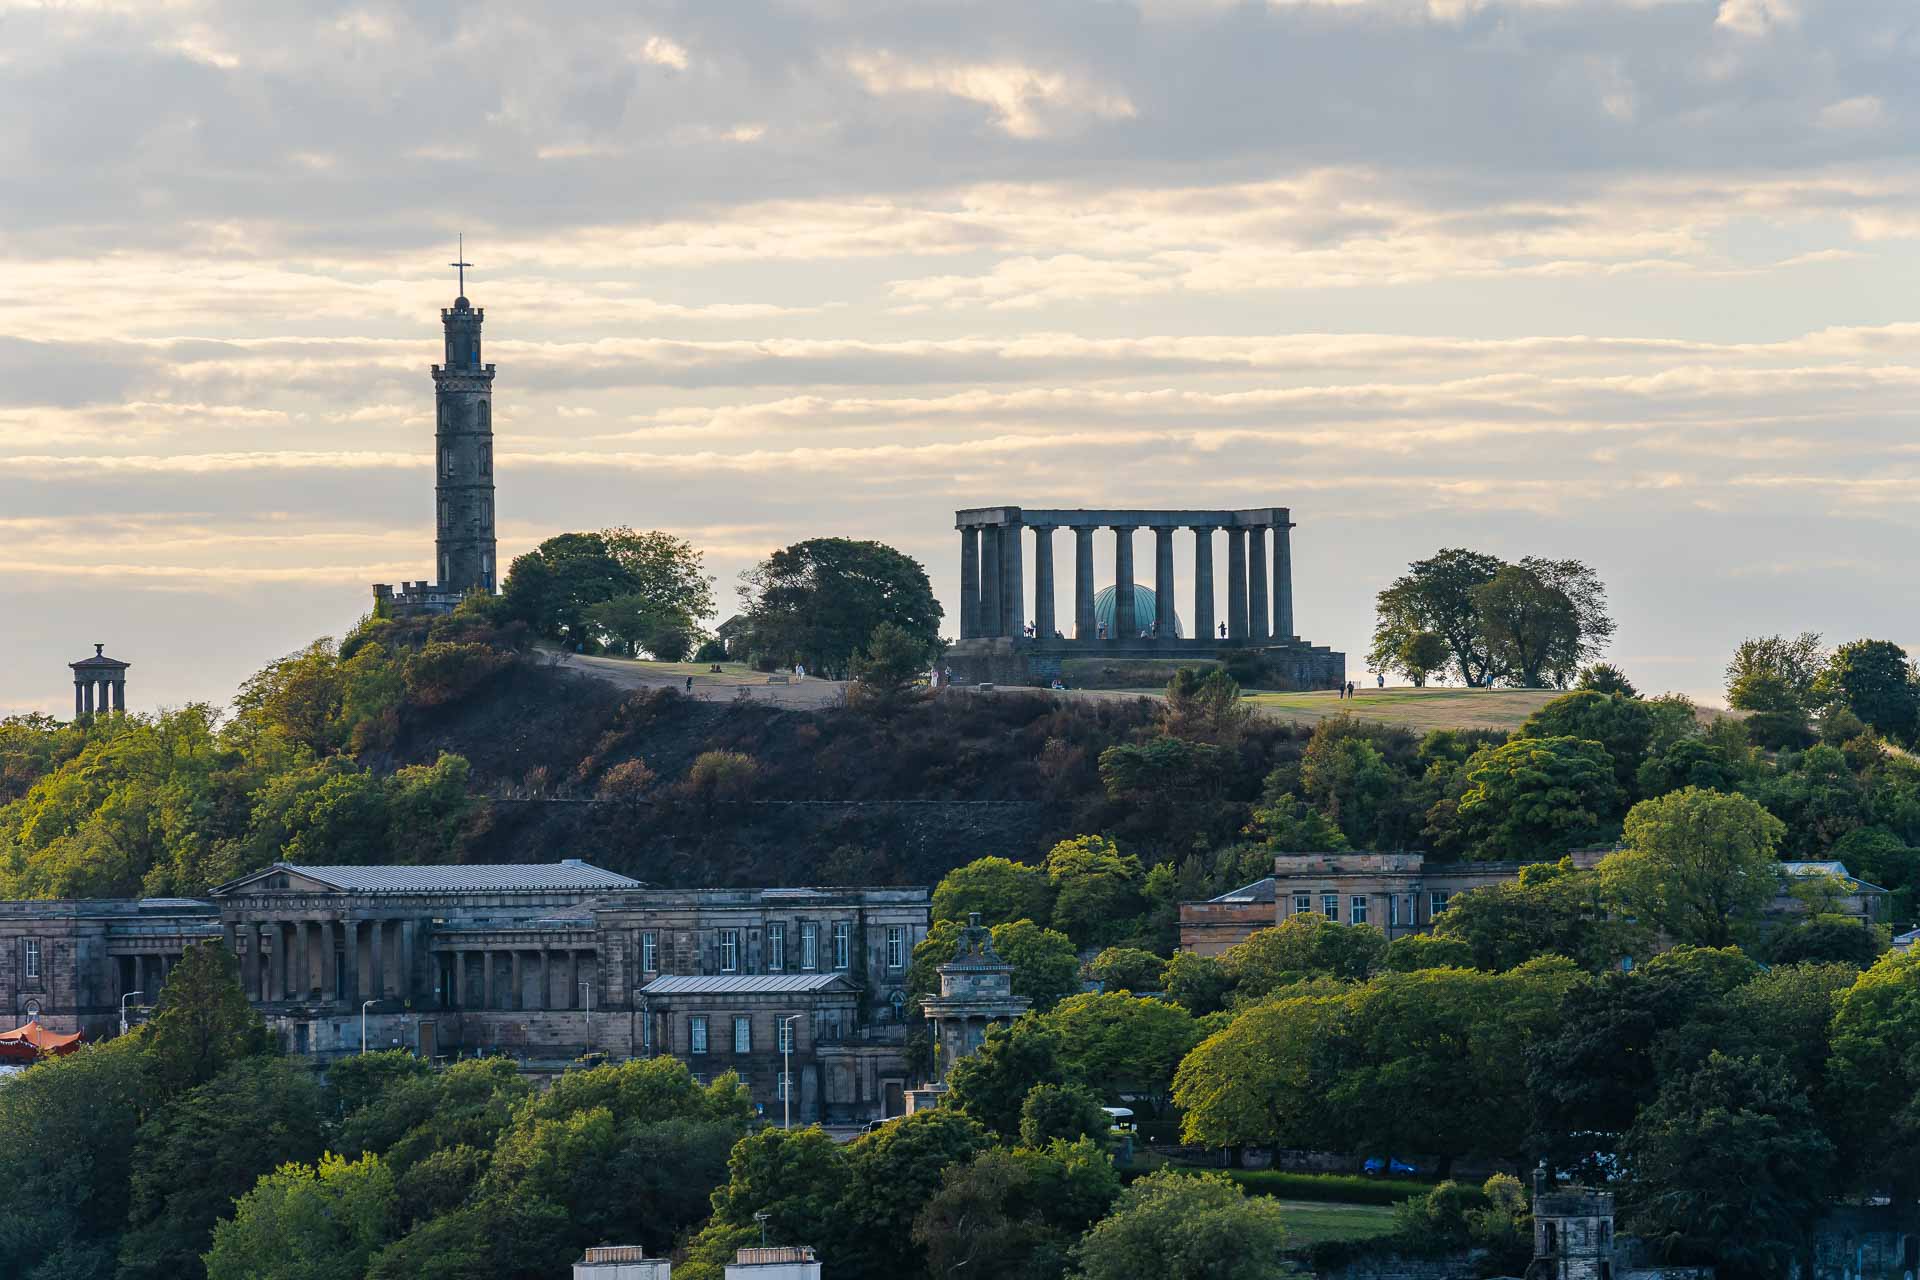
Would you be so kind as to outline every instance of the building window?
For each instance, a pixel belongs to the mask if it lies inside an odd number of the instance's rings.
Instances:
[[[1355,895],[1350,898],[1350,923],[1354,925],[1367,924],[1368,908],[1368,900],[1365,896]]]
[[[1430,894],[1430,919],[1439,916],[1448,909],[1450,894],[1444,891],[1435,891]]]
[[[767,944],[768,948],[768,969],[775,972],[785,970],[785,926],[781,923],[768,924]]]
[[[739,932],[735,930],[721,930],[720,935],[720,969],[724,974],[738,971],[739,945]]]
[[[29,979],[39,979],[41,975],[41,961],[40,942],[35,939],[26,939],[24,959],[25,965],[25,977]]]
[[[646,931],[641,934],[641,968],[644,973],[654,973],[658,971],[657,956],[657,934],[653,931]]]
[[[747,1016],[735,1016],[733,1020],[733,1052],[739,1056],[751,1053],[751,1018]]]
[[[790,1073],[782,1071],[777,1073],[776,1092],[776,1100],[785,1102],[789,1096],[791,1078]]]
[[[1401,923],[1399,915],[1399,898],[1393,895],[1388,895],[1389,918],[1388,923],[1389,927],[1398,927]]]
[[[817,970],[817,924],[805,923],[801,927],[801,968],[805,970]]]
[[[490,429],[490,402],[481,399],[478,403],[478,425],[483,429]]]
[[[783,1018],[778,1021],[778,1051],[782,1053],[791,1053],[794,1048],[793,1022]]]
[[[492,448],[491,442],[484,442],[481,449],[480,460],[480,468],[482,476],[491,476]]]
[[[451,477],[454,473],[454,466],[452,450],[443,447],[440,452],[441,472],[444,477]]]
[[[1323,892],[1321,896],[1322,908],[1322,914],[1331,920],[1337,920],[1339,915],[1338,895],[1330,892]]]
[[[1312,909],[1312,902],[1310,893],[1301,892],[1293,895],[1293,914],[1300,915],[1311,913]]]
[[[833,924],[834,969],[844,970],[849,968],[850,958],[850,927],[845,921]]]
[[[689,1054],[694,1055],[704,1055],[708,1052],[707,1031],[707,1018],[703,1015],[690,1015],[688,1021],[689,1043]]]
[[[907,1000],[903,992],[896,991],[890,996],[889,1001],[893,1014],[893,1018],[896,1023],[905,1021],[907,1004]]]
[[[905,928],[901,926],[889,926],[887,930],[886,943],[886,959],[889,968],[898,969],[904,967],[906,961],[905,950]],[[836,938],[836,946],[841,945]]]

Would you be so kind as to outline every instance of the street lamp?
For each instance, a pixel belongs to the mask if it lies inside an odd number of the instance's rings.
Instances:
[[[363,1002],[361,1008],[361,1022],[362,1040],[361,1053],[365,1054],[368,1050],[367,1015],[367,1010],[372,1004],[377,1003],[378,999],[370,999]]]
[[[120,1034],[125,1035],[129,1029],[127,1013],[127,1001],[134,997],[144,997],[144,991],[131,991],[122,996],[120,1002]]]
[[[792,1023],[805,1015],[795,1013],[780,1020],[780,1041],[783,1063],[781,1090],[784,1107],[783,1129],[791,1129],[791,1104],[792,1082],[790,1063],[793,1040]]]

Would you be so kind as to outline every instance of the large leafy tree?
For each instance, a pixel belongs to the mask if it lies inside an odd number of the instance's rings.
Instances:
[[[980,1047],[952,1063],[947,1075],[948,1105],[978,1122],[1008,1143],[1018,1137],[1022,1106],[1030,1091],[1038,1085],[1063,1083],[1066,1079],[1059,1061],[1059,1038],[1037,1015],[1027,1015],[1010,1024],[990,1026]]]
[[[1381,968],[1387,947],[1384,933],[1369,925],[1344,925],[1317,913],[1291,915],[1275,927],[1258,930],[1222,954],[1220,961],[1242,1000],[1257,1000],[1276,990],[1306,978],[1323,977],[1362,981]]]
[[[1906,651],[1890,641],[1862,640],[1840,646],[1816,684],[1816,693],[1831,705],[1844,707],[1880,733],[1901,743],[1912,742],[1920,731],[1920,685]]]
[[[935,888],[932,897],[932,919],[965,923],[970,913],[978,912],[988,926],[1021,919],[1044,920],[1052,916],[1053,890],[1045,869],[995,856],[981,858],[948,872]]]
[[[120,1251],[120,1275],[128,1280],[168,1280],[205,1275],[203,1260],[216,1221],[231,1212],[233,1201],[252,1189],[256,1180],[286,1162],[316,1159],[323,1147],[321,1091],[307,1065],[276,1058],[248,1057],[171,1101],[141,1127],[132,1163],[130,1228]]]
[[[1120,941],[1143,906],[1142,894],[1144,874],[1137,856],[1121,853],[1114,841],[1102,836],[1080,836],[1057,843],[1047,854],[1045,865],[1054,894],[1053,926],[1082,947]]]
[[[1514,734],[1518,738],[1568,737],[1600,742],[1614,763],[1616,778],[1624,790],[1631,787],[1652,743],[1654,717],[1646,702],[1630,696],[1581,690],[1560,696],[1533,713]]]
[[[1367,661],[1374,670],[1396,669],[1401,650],[1421,632],[1438,634],[1450,652],[1455,672],[1469,684],[1482,685],[1496,669],[1483,621],[1473,594],[1474,589],[1492,581],[1504,564],[1497,557],[1453,547],[1409,565],[1409,571],[1380,592],[1376,600],[1377,621]]]
[[[1889,953],[1864,974],[1840,998],[1832,1026],[1827,1092],[1841,1121],[1845,1173],[1854,1186],[1910,1203],[1920,1195],[1920,1164],[1913,1155],[1920,1147],[1920,953]]]
[[[1207,1146],[1270,1143],[1286,1146],[1325,1145],[1330,1126],[1319,1096],[1325,1087],[1324,1052],[1350,996],[1317,991],[1253,1005],[1191,1051],[1176,1071],[1173,1093],[1182,1114],[1182,1141]]]
[[[631,653],[644,649],[658,656],[681,657],[703,618],[713,613],[712,577],[705,573],[702,555],[686,540],[659,531],[641,532],[620,526],[598,532],[574,532],[554,536],[513,561],[503,591],[506,611],[542,635],[571,644],[609,644]]]
[[[1781,1065],[1764,1059],[1732,1057],[1715,1051],[1698,1070],[1673,1077],[1640,1114],[1621,1145],[1627,1226],[1675,1261],[1711,1262],[1722,1275],[1744,1278],[1784,1275],[1801,1252],[1827,1201],[1835,1155],[1806,1094]]]
[[[1530,860],[1557,857],[1571,848],[1598,841],[1614,833],[1622,799],[1613,761],[1601,743],[1570,737],[1519,738],[1475,757],[1466,770],[1468,788],[1457,806],[1457,838],[1475,858]]]
[[[926,1253],[913,1237],[912,1225],[926,1203],[940,1190],[946,1170],[969,1161],[992,1144],[984,1127],[958,1111],[944,1107],[907,1116],[849,1144],[851,1178],[833,1217],[844,1235],[834,1256],[834,1274],[854,1280],[884,1280],[926,1273]]]
[[[879,542],[819,537],[783,548],[743,574],[739,589],[756,652],[782,666],[797,662],[824,674],[841,677],[881,623],[891,623],[930,652],[937,639],[943,612],[934,596],[924,568],[912,558]]]
[[[794,1130],[766,1128],[739,1140],[728,1157],[727,1179],[711,1193],[712,1217],[691,1242],[687,1265],[675,1264],[675,1271],[694,1280],[722,1280],[725,1265],[733,1261],[737,1246],[759,1243],[763,1229],[768,1240],[784,1244],[811,1243],[832,1259],[843,1230],[834,1209],[852,1182],[850,1151],[817,1127]]]
[[[1084,1280],[1129,1280],[1146,1275],[1165,1280],[1261,1280],[1281,1273],[1287,1234],[1280,1205],[1265,1197],[1248,1197],[1239,1186],[1222,1174],[1187,1174],[1164,1170],[1139,1179],[1122,1192],[1111,1215],[1092,1226],[1076,1252]]]
[[[262,1018],[254,1011],[240,985],[237,961],[220,943],[211,941],[190,947],[170,972],[160,994],[147,1037],[148,1056],[156,1082],[169,1094],[207,1082],[235,1060],[269,1051],[272,1041]]]
[[[1475,967],[1500,971],[1518,966],[1536,955],[1551,954],[1567,956],[1589,970],[1598,970],[1635,951],[1642,929],[1612,917],[1596,874],[1576,870],[1568,857],[1557,863],[1539,863],[1523,867],[1517,880],[1454,895],[1434,924],[1435,936],[1466,944]]]
[[[1126,1093],[1162,1094],[1169,1089],[1175,1068],[1198,1039],[1191,1014],[1179,1005],[1119,992],[1083,993],[1064,1000],[1042,1019],[1057,1038],[1057,1059],[1066,1077],[1109,1098]]]
[[[1756,930],[1762,913],[1777,893],[1780,874],[1775,850],[1785,829],[1781,822],[1745,796],[1689,788],[1637,804],[1625,819],[1625,849],[1603,859],[1599,870],[1605,890],[1634,917],[1655,925],[1676,941],[1711,947],[1723,947]]]
[[[206,1261],[208,1280],[359,1280],[366,1275],[375,1251],[389,1239],[394,1223],[395,1196],[392,1173],[372,1154],[351,1163],[339,1156],[323,1155],[317,1165],[290,1163],[263,1177],[236,1205],[232,1219],[218,1223]]]
[[[1055,1140],[1045,1147],[982,1151],[969,1162],[946,1170],[941,1188],[927,1200],[913,1223],[913,1239],[925,1249],[930,1274],[943,1280],[961,1280],[977,1276],[1005,1277],[1009,1280],[1052,1280],[1065,1274],[1072,1246],[1088,1226],[1105,1215],[1121,1188],[1110,1158],[1095,1139],[1082,1139],[1076,1142]]]

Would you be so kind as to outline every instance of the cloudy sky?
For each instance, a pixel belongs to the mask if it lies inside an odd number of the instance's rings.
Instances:
[[[1410,560],[1445,545],[1586,559],[1605,576],[1620,629],[1612,656],[1644,687],[1716,695],[1725,655],[1743,634],[1802,629],[1920,643],[1910,560],[1920,468],[1920,10],[1909,0],[1175,0],[976,3],[247,3],[242,0],[0,0],[0,712],[70,707],[65,665],[99,641],[130,662],[133,706],[226,699],[247,672],[364,612],[370,583],[431,574],[431,380],[455,234],[464,230],[497,378],[502,559],[558,531],[620,523],[679,531],[705,548],[727,598],[739,569],[785,541],[824,533],[884,539],[920,557],[956,618],[958,506],[1291,506],[1300,633],[1362,660],[1375,592]]]

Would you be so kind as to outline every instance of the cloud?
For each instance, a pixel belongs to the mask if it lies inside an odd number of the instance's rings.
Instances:
[[[935,93],[959,98],[991,108],[995,125],[1014,138],[1034,139],[1095,120],[1124,120],[1136,116],[1135,107],[1123,93],[1097,87],[1079,75],[1059,70],[1038,68],[1013,62],[975,63],[917,62],[886,50],[853,55],[847,62],[848,69],[868,92],[881,96]]]

